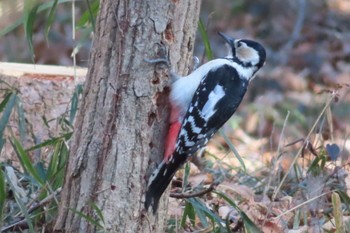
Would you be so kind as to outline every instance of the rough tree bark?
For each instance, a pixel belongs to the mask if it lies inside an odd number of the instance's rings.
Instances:
[[[96,21],[96,31],[92,50],[90,56],[90,65],[84,88],[84,93],[76,121],[74,135],[71,143],[70,158],[67,168],[65,182],[61,197],[59,214],[55,227],[55,231],[72,232],[97,232],[96,227],[74,212],[78,211],[95,219],[97,215],[92,203],[100,209],[104,217],[105,230],[109,232],[164,232],[166,201],[161,202],[157,216],[143,212],[144,193],[146,185],[147,169],[152,162],[159,161],[163,151],[163,143],[167,128],[168,105],[167,101],[169,81],[166,70],[144,62],[143,58],[155,58],[159,49],[157,43],[162,42],[169,46],[172,64],[180,74],[187,73],[191,58],[199,14],[200,0],[161,0],[157,1],[149,0],[119,1],[105,0],[100,3],[99,15]]]

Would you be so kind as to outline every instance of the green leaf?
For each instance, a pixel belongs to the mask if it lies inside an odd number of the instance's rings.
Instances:
[[[240,208],[228,197],[223,193],[222,192],[214,191],[213,192],[217,194],[221,197],[227,202],[234,208],[239,212],[244,224],[245,229],[247,233],[262,233],[258,227],[255,224]]]
[[[24,13],[24,17],[23,22],[28,46],[31,54],[32,54],[33,62],[35,57],[33,44],[32,40],[34,23],[36,19],[38,13],[46,9],[51,8],[52,13],[50,19],[50,14],[49,17],[47,24],[50,25],[45,27],[50,27],[52,23],[51,20],[53,21],[54,13],[56,7],[53,8],[54,5],[58,3],[62,3],[72,1],[70,0],[63,0],[59,1],[55,0],[48,3],[39,3],[30,8],[31,3],[30,5],[29,3],[26,7],[27,8]],[[45,32],[46,34],[46,30],[50,30],[45,28]]]
[[[70,124],[74,124],[73,123],[74,120],[78,109],[79,97],[82,93],[82,91],[83,89],[81,84],[77,85],[73,94],[71,101],[71,106],[69,120]]]
[[[82,27],[86,24],[90,22],[94,31],[95,27],[95,19],[97,15],[99,7],[99,2],[100,1],[96,0],[90,5],[89,1],[88,3],[87,1],[88,6],[88,10],[84,12],[80,18],[80,19],[77,24],[78,27]]]
[[[95,18],[93,10],[96,12],[97,12],[99,4],[99,1],[95,1],[93,4],[94,10],[93,8],[92,10],[92,6],[90,6],[89,0],[85,0],[85,1],[87,5],[89,18],[92,26],[93,31],[95,31]],[[95,3],[96,6],[94,6]],[[96,7],[97,5],[97,9]]]
[[[9,100],[13,93],[11,92],[9,93],[8,93],[0,104],[0,112],[2,112],[4,108],[7,104]]]
[[[14,137],[12,137],[11,142],[12,145],[18,157],[21,164],[25,171],[35,179],[40,185],[44,185],[44,181],[43,180],[36,169],[35,169],[30,160],[28,155],[18,140]]]
[[[6,141],[7,140],[3,139],[0,135],[0,154],[1,152],[3,147]]]
[[[44,125],[48,128],[50,128],[49,123],[49,122],[45,116],[43,114],[42,118]]]
[[[69,152],[66,146],[66,144],[64,140],[60,140],[55,146],[55,148],[50,160],[49,166],[47,172],[47,180],[52,184],[52,188],[55,190],[63,185],[65,173],[65,167],[68,157]]]
[[[29,147],[26,151],[28,152],[45,147],[47,146],[54,145],[59,141],[63,139],[65,140],[69,140],[71,137],[73,133],[72,132],[68,132],[70,133],[67,133],[59,137],[54,138],[50,139],[47,140],[30,148]]]
[[[347,193],[340,190],[335,191],[338,193],[342,201],[347,207],[348,209],[350,206],[350,198],[347,194]]]
[[[194,204],[193,208],[196,214],[200,220],[201,224],[206,228],[210,227],[209,226],[209,224],[206,217],[207,212],[203,211],[203,210],[202,206],[198,206],[202,204],[201,202],[195,203],[197,202],[192,202],[193,206]],[[214,218],[212,216],[212,214],[209,214],[208,216],[213,222]],[[197,200],[199,199],[194,199]]]
[[[26,142],[25,141],[26,135],[26,130],[25,115],[23,107],[23,105],[20,99],[18,98],[16,102],[17,103],[16,107],[17,106],[18,119],[18,123],[20,138],[22,143]]]
[[[21,199],[16,191],[15,185],[12,182],[12,181],[5,172],[6,177],[6,181],[7,180],[10,187],[13,192],[12,192],[15,198],[16,202],[20,208],[21,211],[24,215],[29,228],[29,232],[34,233],[35,233],[32,221],[31,219],[27,208]]]
[[[27,16],[28,17],[31,7],[29,7],[33,4],[29,4],[33,2],[31,1],[28,5],[27,3],[25,8],[24,15],[24,16],[19,19],[12,24],[11,24],[4,29],[0,31],[0,37],[3,36],[12,31],[19,26],[23,24],[24,26],[25,24]],[[37,11],[38,13],[48,9],[52,7],[53,3],[51,0],[50,2],[46,3],[42,3]],[[71,2],[74,0],[59,0],[58,3],[64,3]],[[26,0],[25,3],[29,2],[30,1]]]
[[[245,229],[245,232],[248,233],[262,233],[262,232],[248,216],[242,211],[240,214],[243,220],[244,225]]]
[[[206,205],[197,198],[188,198],[187,201],[191,203],[198,217],[200,218],[201,222],[204,226],[208,226],[208,222],[207,221],[201,214],[201,212],[205,214],[208,217],[217,223],[219,227],[223,229],[222,224],[222,220],[214,213],[209,209],[208,209]]]
[[[184,192],[188,184],[188,179],[190,171],[190,167],[189,163],[186,163],[185,166],[183,178],[183,181],[182,192]]]
[[[59,154],[62,145],[62,141],[60,139],[55,145],[54,151],[51,156],[51,157],[47,171],[47,181],[49,181],[50,183],[51,180],[58,171],[59,164],[60,152]]]
[[[312,162],[307,171],[307,173],[310,173],[314,175],[315,176],[321,172],[321,169],[319,163],[321,159],[320,157],[315,157],[315,158]]]
[[[2,218],[6,201],[6,195],[7,197],[6,188],[6,184],[4,175],[3,170],[1,165],[0,168],[0,225],[2,225],[3,216]]]
[[[67,162],[69,154],[68,147],[67,149],[66,142],[63,140],[57,142],[55,146],[54,151],[51,157],[49,165],[47,171],[47,175],[46,180],[47,178],[48,183],[50,183],[53,190],[55,190],[63,185],[65,174],[65,166]]]
[[[12,31],[18,27],[22,24],[23,24],[24,19],[23,15],[21,18],[17,20],[12,24],[11,24],[2,30],[0,32],[0,37],[1,37],[7,34]]]
[[[246,173],[246,167],[244,162],[242,158],[239,154],[237,150],[235,148],[231,141],[227,136],[221,128],[219,131],[220,133],[223,137],[225,141],[228,145],[230,149],[234,154],[236,158],[237,158],[243,169],[244,173]]]
[[[55,18],[55,14],[58,1],[59,0],[53,0],[53,4],[52,5],[48,16],[46,21],[45,28],[45,37],[48,42],[48,35]]]
[[[91,203],[92,208],[95,210],[97,215],[98,215],[100,221],[101,220],[103,223],[104,224],[105,224],[104,219],[104,218],[103,214],[101,210],[95,203]]]
[[[183,213],[180,225],[183,227],[187,226],[186,225],[186,221],[187,217],[188,216],[192,225],[195,226],[195,212],[193,207],[191,203],[187,201],[186,200],[185,208],[183,212]]]
[[[201,34],[201,35],[205,48],[206,58],[207,56],[208,60],[212,60],[213,59],[213,55],[209,39],[207,34],[206,29],[201,19],[199,21],[198,27]]]
[[[2,116],[0,119],[0,153],[5,143],[5,139],[2,137],[4,136],[3,134],[9,120],[11,113],[16,101],[16,94],[12,92],[8,93],[0,104],[0,114],[2,111]]]
[[[38,10],[41,3],[39,3],[34,6],[26,16],[24,20],[25,35],[26,35],[27,42],[30,52],[32,56],[33,62],[35,57],[33,44],[32,40],[34,21],[35,21]]]
[[[230,216],[231,210],[227,215],[225,219],[225,222],[226,232],[231,232],[231,229],[230,224],[231,224],[230,220]]]
[[[335,221],[336,233],[343,233],[344,231],[343,226],[344,228],[343,220],[341,203],[339,194],[335,192],[333,192],[332,195],[333,214]]]
[[[293,225],[293,229],[298,229],[300,227],[300,223],[301,219],[300,220],[301,216],[300,218],[301,213],[299,208],[298,210],[297,208],[296,213],[294,217]]]
[[[0,110],[4,110],[2,112],[2,116],[0,120],[0,138],[4,137],[3,136],[4,131],[7,124],[13,108],[14,107],[16,102],[17,96],[15,93],[12,93],[5,97],[5,98],[0,105]]]
[[[96,220],[89,216],[84,214],[81,212],[71,208],[68,209],[70,210],[74,213],[85,219],[86,221],[95,226],[99,228],[99,229],[103,229],[103,226],[100,224],[98,220]]]
[[[38,175],[39,175],[40,179],[44,181],[45,182],[47,177],[46,173],[47,174],[45,167],[45,165],[43,161],[40,161],[38,162],[33,166]]]

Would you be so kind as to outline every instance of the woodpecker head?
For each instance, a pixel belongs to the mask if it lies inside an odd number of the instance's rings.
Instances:
[[[255,41],[243,39],[236,39],[236,40],[220,32],[218,34],[225,40],[228,45],[229,51],[227,58],[231,58],[235,59],[236,58],[238,62],[247,67],[257,67],[258,69],[262,67],[265,61],[266,57],[266,52],[263,46]]]

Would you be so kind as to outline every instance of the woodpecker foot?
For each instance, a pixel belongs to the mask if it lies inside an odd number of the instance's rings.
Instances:
[[[155,59],[149,59],[145,58],[144,61],[148,63],[154,64],[163,63],[169,68],[171,68],[171,64],[169,58],[168,50],[166,46],[162,43],[156,43],[160,48],[160,53],[162,57]]]
[[[160,55],[161,53],[163,57],[162,57],[155,59],[144,59],[145,62],[152,64],[157,64],[162,63],[166,65],[170,70],[169,75],[170,73],[170,79],[172,84],[180,78],[180,76],[176,74],[176,73],[171,67],[171,65],[169,57],[169,52],[166,46],[162,43],[157,43],[157,46],[158,44],[160,51]]]

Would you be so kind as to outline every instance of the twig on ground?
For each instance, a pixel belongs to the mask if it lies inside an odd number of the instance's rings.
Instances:
[[[9,225],[2,228],[1,228],[0,232],[12,231],[20,229],[22,230],[24,229],[28,229],[28,224],[27,220],[23,218],[23,220],[21,217],[21,219]],[[56,194],[57,195],[61,192],[62,188],[59,188],[48,196],[35,205],[28,209],[28,213],[31,213],[51,201],[51,200],[56,198]]]
[[[317,157],[319,156],[316,150],[316,149],[319,149],[317,148],[315,149],[313,145],[312,144],[309,140],[306,140],[302,138],[300,139],[299,139],[287,144],[287,145],[284,146],[287,147],[297,144],[295,143],[303,142],[303,148],[301,153],[301,157],[305,157],[304,156],[305,149],[309,150],[313,155]]]
[[[311,198],[304,202],[288,210],[273,218],[275,220],[276,220],[290,212],[291,212],[311,202],[321,197],[329,194],[333,192],[334,191],[330,191],[323,193],[315,197]]]
[[[278,186],[274,192],[272,196],[272,201],[274,201],[281,188],[289,174],[297,160],[299,158],[303,151],[304,147],[304,144],[298,151],[288,169]],[[318,123],[328,107],[329,107],[333,100],[336,94],[335,91],[328,100],[324,107],[320,113],[318,117],[306,137],[304,142],[308,142],[312,133],[313,133]]]
[[[182,199],[196,197],[202,196],[214,190],[218,183],[213,182],[207,189],[198,192],[192,193],[172,193],[171,192],[170,197],[178,199]]]
[[[268,182],[263,192],[263,196],[266,196],[271,186],[272,181],[273,177],[276,177],[276,168],[281,154],[282,142],[284,141],[285,135],[285,131],[288,120],[289,119],[290,111],[288,111],[284,121],[280,136],[276,155],[271,161],[274,161],[272,169],[268,179]],[[265,225],[267,218],[267,216],[271,213],[272,209],[272,205],[269,205],[268,211],[266,212],[265,219],[263,223],[263,227]]]

